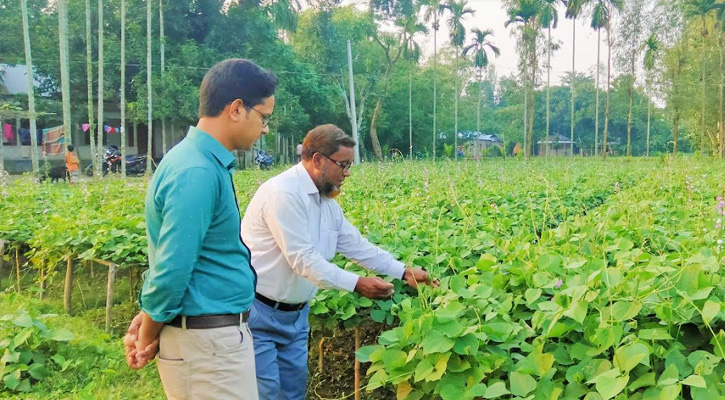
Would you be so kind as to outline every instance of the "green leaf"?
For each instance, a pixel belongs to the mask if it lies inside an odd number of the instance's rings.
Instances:
[[[479,346],[479,341],[477,337],[472,332],[457,339],[453,348],[456,353],[462,355],[471,355],[475,354],[478,350]]]
[[[16,370],[4,376],[3,381],[8,389],[12,390],[16,390],[20,384],[20,380],[21,372],[18,370]]]
[[[530,288],[525,291],[525,297],[527,304],[531,304],[540,298],[542,293],[542,290],[537,288]]]
[[[505,342],[509,337],[513,331],[513,325],[510,323],[498,322],[496,323],[489,323],[482,326],[483,331],[492,341],[501,342]]]
[[[633,382],[628,385],[628,391],[635,391],[643,387],[649,387],[655,385],[655,372],[651,372],[643,375]]]
[[[433,371],[435,367],[429,360],[429,358],[426,358],[417,364],[414,374],[414,381],[419,382],[427,378]]]
[[[712,302],[714,301],[707,300],[702,310],[702,317],[704,322],[708,324],[714,319],[720,311],[720,303]]]
[[[536,389],[537,384],[535,379],[530,375],[517,372],[514,371],[510,373],[509,377],[510,391],[515,395],[522,397],[524,397]]]
[[[31,365],[30,364],[28,371],[28,372],[33,378],[37,380],[41,380],[45,378],[49,375],[49,372],[47,368],[42,364],[35,363]]]
[[[681,385],[677,384],[673,384],[662,388],[659,400],[674,400],[678,399],[678,397],[681,391]]]
[[[454,320],[460,316],[465,311],[465,307],[461,303],[457,301],[453,301],[445,306],[436,310],[435,313],[436,318],[439,322],[443,323]]]
[[[707,386],[704,378],[698,375],[690,375],[682,381],[682,384],[690,386],[702,388],[706,388]]]
[[[489,271],[491,270],[491,266],[495,265],[497,263],[497,259],[493,255],[486,253],[485,253],[481,255],[479,260],[476,265],[477,268],[482,271]]]
[[[387,371],[390,371],[405,366],[407,354],[401,350],[391,349],[387,349],[383,352],[382,359],[384,364]]]
[[[620,347],[615,351],[614,360],[614,366],[618,368],[623,373],[627,373],[636,367],[639,363],[643,363],[645,365],[649,365],[649,360],[648,358],[650,353],[648,347],[640,343],[634,343]]]
[[[385,347],[378,345],[373,345],[367,346],[362,347],[355,353],[358,360],[363,363],[371,362],[370,355],[374,352],[383,349]],[[55,358],[53,360],[60,364],[60,362]]]
[[[629,375],[620,376],[620,371],[617,369],[613,369],[603,373],[594,378],[595,386],[598,393],[602,396],[603,400],[607,400],[612,398],[621,393],[627,385],[629,379]]]
[[[491,399],[512,393],[507,390],[504,382],[497,382],[487,388],[485,394],[482,396],[487,399]]]
[[[713,373],[716,366],[720,363],[721,359],[714,355],[705,351],[699,350],[690,354],[687,358],[688,362],[694,369],[695,373],[703,376],[707,376]]]
[[[664,371],[657,382],[657,386],[662,388],[673,385],[679,381],[679,370],[675,364],[670,364]]]
[[[441,331],[433,330],[426,334],[421,344],[423,348],[423,354],[426,355],[434,353],[443,353],[447,352],[452,349],[455,343],[453,339],[446,337]]]
[[[645,340],[649,340],[653,341],[658,340],[673,340],[672,336],[664,329],[641,329],[637,334],[640,339]]]
[[[63,328],[61,329],[57,329],[50,331],[47,335],[48,338],[52,340],[61,342],[70,341],[75,338],[72,332],[67,329]]]
[[[13,319],[12,323],[17,326],[27,328],[29,328],[33,326],[33,322],[31,317],[27,314],[26,313],[22,313]]]

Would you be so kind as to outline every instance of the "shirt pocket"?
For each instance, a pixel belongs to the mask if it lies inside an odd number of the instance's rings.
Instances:
[[[321,235],[321,252],[323,256],[326,260],[331,260],[335,256],[336,252],[338,236],[338,231],[332,230],[322,230]]]

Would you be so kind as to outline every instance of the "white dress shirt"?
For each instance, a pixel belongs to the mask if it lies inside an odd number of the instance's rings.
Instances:
[[[307,302],[314,297],[318,288],[354,291],[358,280],[358,275],[344,270],[329,262],[338,252],[369,270],[401,279],[405,268],[404,264],[394,259],[391,254],[375,246],[362,237],[359,231],[346,220],[337,202],[321,195],[304,166],[300,163],[262,184],[251,200],[242,219],[241,228],[242,238],[251,251],[251,262],[258,275],[257,292],[266,297],[275,301],[293,304]]]

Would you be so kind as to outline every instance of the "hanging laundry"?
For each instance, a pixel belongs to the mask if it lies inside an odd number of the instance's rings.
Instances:
[[[3,138],[4,142],[12,142],[14,137],[12,126],[6,123],[3,123]]]
[[[111,127],[113,126],[104,125],[104,131],[107,133],[112,134],[110,133],[115,133],[116,129],[117,128]]]
[[[18,132],[19,134],[21,145],[26,146],[27,146],[31,145],[30,130],[25,128],[19,128]]]
[[[88,123],[84,123],[83,125],[82,123],[82,128],[83,132],[87,132],[90,128],[90,124]]]
[[[43,150],[46,154],[51,155],[55,155],[63,153],[63,145],[65,142],[65,138],[63,135],[63,125],[51,128],[45,129],[43,131],[44,138],[43,143]]]

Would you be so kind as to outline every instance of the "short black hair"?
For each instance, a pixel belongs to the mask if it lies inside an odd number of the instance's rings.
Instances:
[[[262,103],[266,99],[274,94],[278,81],[277,77],[271,72],[262,68],[250,60],[236,58],[225,60],[213,66],[205,75],[200,87],[199,110],[199,117],[215,117],[221,114],[226,105],[237,99],[242,99],[245,107],[250,108]]]
[[[68,145],[67,148],[69,152],[75,151],[74,150],[74,146],[72,145]]]
[[[303,142],[302,159],[308,161],[312,159],[315,153],[320,153],[326,156],[331,156],[338,151],[340,147],[354,148],[357,143],[340,128],[332,124],[324,124],[316,127],[309,131]]]

